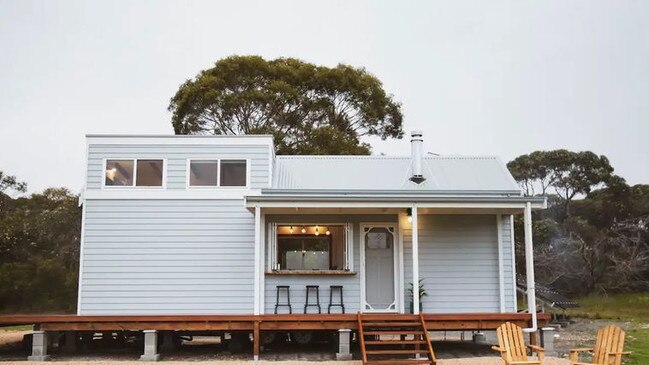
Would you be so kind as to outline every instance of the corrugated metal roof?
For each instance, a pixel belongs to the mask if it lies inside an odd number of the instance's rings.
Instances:
[[[409,180],[411,173],[411,157],[369,156],[276,156],[274,167],[272,189],[285,190],[343,190],[424,191],[485,192],[520,193],[520,189],[500,159],[493,157],[449,156],[426,156],[423,160],[423,174],[426,179],[423,183],[417,184]]]

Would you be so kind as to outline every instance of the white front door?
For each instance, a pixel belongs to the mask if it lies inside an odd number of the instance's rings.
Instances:
[[[397,243],[396,229],[395,225],[369,225],[361,225],[361,248],[363,269],[362,274],[363,287],[362,294],[362,307],[364,312],[393,312],[397,310],[395,274],[397,253],[396,247]]]

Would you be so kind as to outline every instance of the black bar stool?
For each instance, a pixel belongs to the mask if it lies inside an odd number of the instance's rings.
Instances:
[[[290,287],[288,286],[276,286],[277,291],[276,294],[276,301],[274,313],[277,314],[278,312],[278,308],[281,307],[288,307],[289,311],[289,314],[292,314],[292,309],[290,301]],[[285,289],[286,293],[286,303],[280,303],[279,301],[280,295],[280,291]]]
[[[306,288],[306,297],[304,309],[304,312],[306,315],[308,307],[312,306],[318,308],[318,313],[321,313],[321,307],[319,301],[319,286],[317,285],[307,285]],[[311,291],[314,290],[316,295],[316,303],[314,304],[310,304],[309,301],[309,292]]]
[[[331,308],[334,307],[339,307],[342,309],[342,313],[345,313],[345,309],[343,301],[343,286],[339,285],[334,285],[330,286],[330,299],[328,307],[328,313],[331,313]],[[339,291],[339,299],[340,299],[338,303],[333,303],[333,297],[334,291]]]

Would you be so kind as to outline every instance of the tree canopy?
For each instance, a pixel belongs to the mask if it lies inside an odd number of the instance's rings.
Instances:
[[[519,157],[508,163],[508,168],[528,196],[537,195],[547,196],[549,209],[534,213],[533,231],[535,266],[538,280],[568,293],[585,294],[597,291],[628,291],[649,289],[649,203],[649,185],[639,185],[629,186],[623,178],[613,174],[613,168],[605,156],[599,156],[590,151],[576,152],[565,150],[537,151]],[[517,263],[524,262],[522,218],[517,217],[516,244]]]
[[[360,140],[365,136],[376,136],[382,138],[401,138],[403,134],[403,117],[400,104],[387,94],[379,80],[364,69],[341,64],[333,68],[311,64],[292,58],[282,58],[266,60],[258,56],[232,56],[217,61],[214,67],[202,71],[193,79],[185,81],[172,98],[168,109],[172,112],[172,123],[176,134],[206,134],[227,135],[250,134],[270,134],[274,136],[277,154],[368,154],[372,151],[369,145]]]

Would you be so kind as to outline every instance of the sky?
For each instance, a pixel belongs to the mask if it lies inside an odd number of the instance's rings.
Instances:
[[[376,153],[409,155],[409,131],[423,130],[425,150],[439,154],[496,155],[507,161],[531,151],[564,148],[577,151],[588,150],[608,156],[616,171],[630,183],[649,183],[649,1],[322,1],[0,1],[0,170],[28,183],[30,192],[63,185],[75,192],[82,190],[86,134],[173,134],[168,106],[179,85],[226,56],[256,54],[266,58],[293,57],[329,67],[342,63],[365,68],[381,80],[387,92],[403,105],[406,136],[403,140],[370,140]]]

